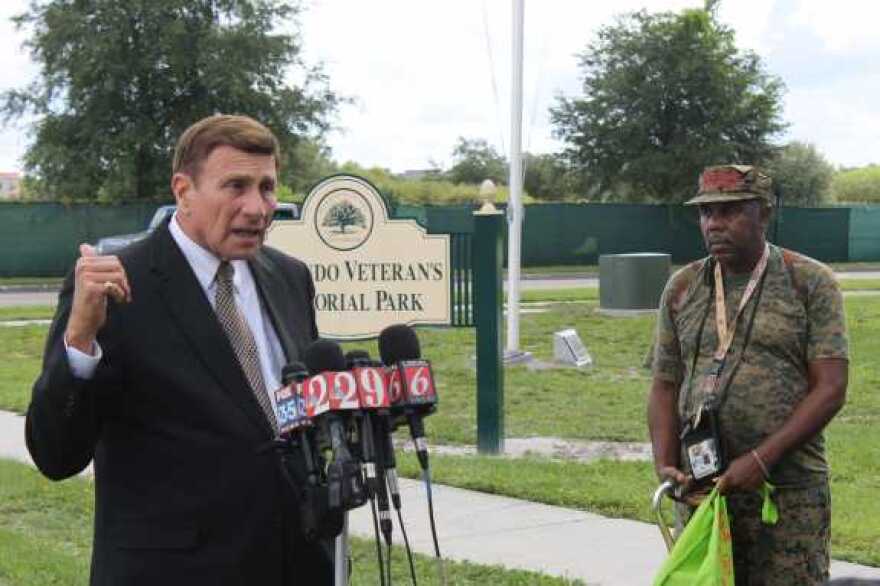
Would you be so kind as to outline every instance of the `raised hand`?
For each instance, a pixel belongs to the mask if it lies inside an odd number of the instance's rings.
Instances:
[[[117,256],[99,256],[93,247],[87,244],[80,244],[80,257],[77,261],[75,269],[73,302],[65,336],[67,344],[87,354],[92,354],[97,334],[106,322],[108,297],[117,303],[126,303],[132,300],[131,290],[124,267]]]

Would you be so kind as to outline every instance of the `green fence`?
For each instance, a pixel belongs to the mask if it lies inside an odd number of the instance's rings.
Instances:
[[[700,242],[699,230],[692,214],[685,214],[679,207],[614,204],[557,204],[526,206],[523,229],[522,260],[524,266],[580,264],[597,264],[599,255],[635,252],[670,252],[677,260],[686,260],[698,253]]]
[[[0,246],[4,252],[0,256],[0,276],[62,276],[69,270],[78,255],[78,245],[83,242],[92,243],[104,236],[141,231],[145,228],[158,204],[132,204],[109,206],[78,204],[66,205],[52,203],[1,203],[0,208]]]
[[[705,255],[695,209],[676,205],[600,204],[535,204],[526,206],[523,229],[522,260],[524,266],[597,264],[599,255],[635,252],[668,252],[677,264]],[[0,244],[5,252],[0,256],[0,276],[61,276],[73,265],[79,242],[94,242],[100,237],[143,230],[158,204],[80,205],[2,203],[0,207]],[[862,207],[783,208],[778,221],[770,225],[770,240],[826,262],[880,261],[880,206]],[[433,233],[473,233],[473,206],[416,206],[398,205],[395,216],[415,218]]]
[[[861,261],[873,261],[880,260],[880,207],[852,207],[850,211],[849,260],[854,262]]]
[[[638,252],[665,252],[671,254],[674,263],[682,263],[702,257],[705,253],[695,208],[676,205],[602,204],[564,204],[537,204],[525,206],[522,248],[522,265],[527,266],[598,264],[599,255]],[[785,207],[770,227],[770,238],[775,242],[826,262],[845,262],[849,260],[851,231],[850,208],[791,208]],[[433,232],[473,232],[473,206],[406,208],[400,207],[397,213],[418,218]],[[866,240],[880,233],[880,208],[876,208],[874,215],[866,215],[860,220]],[[880,252],[864,247],[865,260],[880,260]],[[880,240],[870,240],[876,247],[880,247]]]

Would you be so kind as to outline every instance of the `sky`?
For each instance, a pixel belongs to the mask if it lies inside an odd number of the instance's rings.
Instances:
[[[334,129],[327,137],[334,159],[387,168],[395,172],[451,165],[451,152],[458,138],[484,138],[501,153],[509,153],[511,129],[510,113],[512,0],[305,0],[300,22],[306,63],[322,63],[334,90],[354,100],[340,109],[334,120]],[[880,3],[861,0],[722,0],[718,19],[736,31],[738,46],[758,52],[768,72],[780,76],[786,86],[783,119],[791,125],[778,142],[794,140],[812,143],[835,165],[856,166],[880,162],[880,71],[880,38],[874,30],[880,16]],[[614,15],[643,8],[653,12],[703,6],[703,0],[525,0],[523,131],[523,149],[533,152],[555,152],[564,146],[553,138],[548,110],[560,96],[573,97],[581,95],[581,80],[576,57],[594,38],[599,27],[613,23]],[[22,47],[27,31],[16,31],[8,18],[25,10],[28,0],[0,1],[0,90],[25,87],[39,71]],[[22,170],[21,158],[30,141],[26,119],[0,129],[0,171]]]

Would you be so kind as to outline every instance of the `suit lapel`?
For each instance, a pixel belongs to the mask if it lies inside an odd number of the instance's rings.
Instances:
[[[207,371],[211,373],[219,385],[256,426],[271,436],[273,432],[254,395],[224,331],[220,325],[215,313],[186,259],[173,239],[166,225],[157,231],[154,241],[153,269],[158,276],[160,297],[190,343]]]
[[[260,251],[249,264],[262,301],[266,308],[283,349],[287,364],[299,360],[303,349],[299,346],[295,332],[302,332],[304,325],[299,312],[294,311],[293,293],[281,275],[276,265],[264,252]]]

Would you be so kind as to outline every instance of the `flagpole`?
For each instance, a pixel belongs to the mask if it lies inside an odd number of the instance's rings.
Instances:
[[[512,0],[513,11],[512,44],[511,131],[509,177],[509,197],[507,215],[509,225],[508,238],[508,260],[507,335],[505,361],[519,361],[523,355],[519,348],[520,280],[522,220],[523,216],[522,197],[523,178],[522,165],[523,60],[524,0]]]

